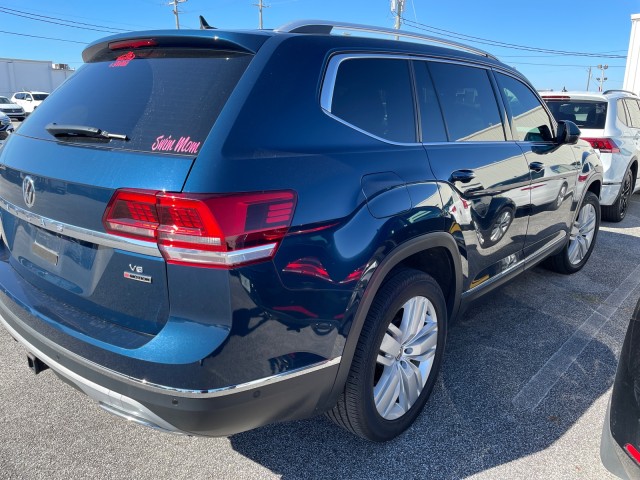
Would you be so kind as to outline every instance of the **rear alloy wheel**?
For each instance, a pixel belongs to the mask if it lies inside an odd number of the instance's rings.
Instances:
[[[623,179],[619,196],[612,206],[602,206],[602,219],[606,221],[615,222],[619,222],[623,220],[626,215],[629,199],[633,190],[633,178],[631,170],[627,170]]]
[[[547,260],[546,265],[553,270],[565,274],[570,274],[581,270],[588,260],[593,250],[600,224],[600,207],[598,198],[593,192],[587,192],[580,207],[577,217],[571,227],[569,241],[561,252],[551,257]]]
[[[446,336],[446,309],[444,297],[438,284],[432,277],[420,271],[409,269],[399,271],[384,284],[376,296],[370,309],[358,343],[345,389],[337,404],[327,415],[339,425],[364,438],[373,441],[387,441],[397,436],[410,426],[423,408],[433,388],[442,358]]]

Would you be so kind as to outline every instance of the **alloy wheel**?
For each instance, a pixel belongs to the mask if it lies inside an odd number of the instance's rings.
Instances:
[[[386,420],[394,420],[405,414],[418,399],[426,383],[432,368],[437,347],[438,335],[437,315],[434,305],[425,297],[417,296],[411,298],[403,305],[389,325],[381,343],[377,358],[373,392],[375,405],[379,414]]]
[[[580,210],[579,214],[572,227],[570,237],[570,241],[568,249],[568,256],[569,262],[573,265],[579,264],[585,257],[589,251],[589,248],[593,240],[595,232],[597,220],[596,213],[594,206],[589,203],[585,203]]]

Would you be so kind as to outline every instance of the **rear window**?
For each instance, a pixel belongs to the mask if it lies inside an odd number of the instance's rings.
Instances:
[[[605,125],[607,109],[607,102],[596,101],[560,100],[545,100],[554,117],[559,121],[564,120],[568,120],[573,122],[579,127],[587,129],[604,129]]]
[[[118,58],[83,65],[44,102],[34,112],[21,128],[22,135],[51,140],[55,140],[44,128],[51,123],[94,127],[110,133],[126,135],[129,141],[113,140],[106,144],[79,139],[72,142],[98,147],[193,156],[197,154],[227,100],[253,56],[246,54],[204,50],[167,49],[130,52],[119,52]]]

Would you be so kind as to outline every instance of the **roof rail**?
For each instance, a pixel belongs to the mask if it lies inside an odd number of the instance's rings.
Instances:
[[[380,27],[348,23],[342,23],[320,20],[299,20],[284,25],[274,30],[275,32],[284,33],[323,34],[327,35],[332,33],[333,29],[367,33],[380,34],[392,36],[397,38],[404,38],[417,40],[442,45],[480,55],[496,60],[498,60],[495,56],[483,50],[456,42],[417,33]]]
[[[627,93],[637,96],[639,95],[634,92],[630,91],[621,89],[611,89],[603,92],[603,94],[606,94],[616,92],[622,92]]]

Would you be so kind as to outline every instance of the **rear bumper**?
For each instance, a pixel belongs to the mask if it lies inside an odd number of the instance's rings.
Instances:
[[[613,437],[610,426],[610,414],[611,406],[609,402],[606,414],[602,432],[600,448],[600,454],[601,460],[606,469],[620,478],[625,480],[636,479],[640,478],[640,470],[618,444]]]
[[[21,322],[3,307],[0,311],[0,324],[33,355],[43,362],[62,379],[95,400],[104,410],[128,420],[166,432],[208,436],[224,436],[280,421],[305,418],[321,412],[318,407],[324,403],[334,383],[339,365],[340,357],[329,360],[304,368],[238,385],[211,390],[187,390],[146,383],[107,369],[54,344]]]
[[[601,205],[609,206],[613,204],[616,200],[620,192],[621,183],[611,183],[607,184],[604,184],[601,189],[600,200]]]

